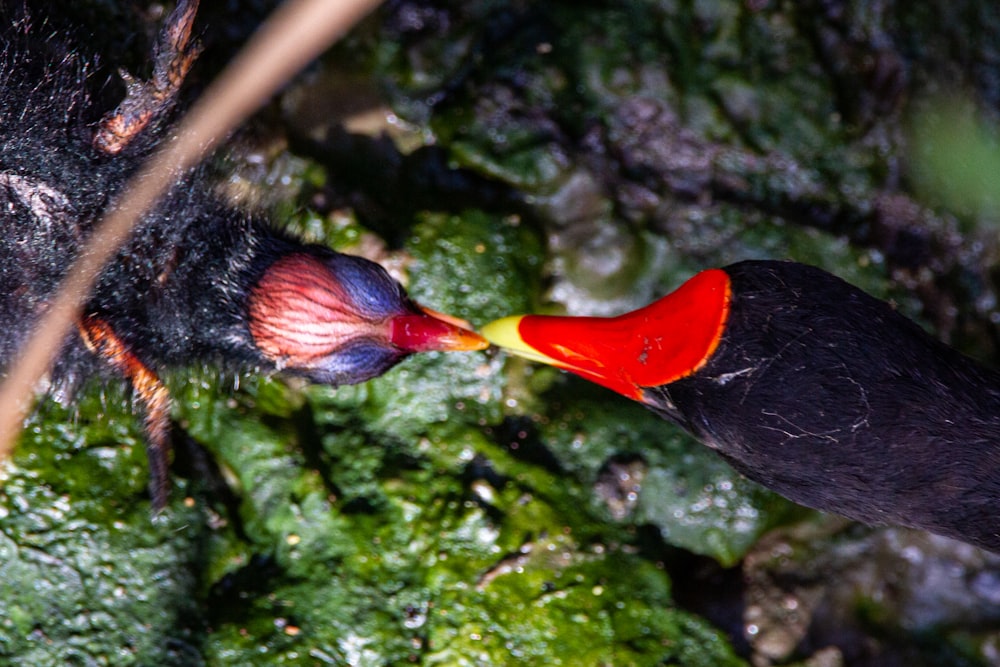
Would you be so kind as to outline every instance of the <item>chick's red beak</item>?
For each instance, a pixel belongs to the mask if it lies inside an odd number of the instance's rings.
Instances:
[[[703,366],[715,350],[724,331],[729,308],[730,284],[728,275],[723,270],[713,269],[697,274],[674,292],[643,308],[612,318],[526,315],[503,318],[482,327],[482,334],[492,343],[520,356],[567,370],[636,400],[642,400],[643,388],[664,385],[691,374]]]
[[[472,330],[469,322],[422,307],[420,313],[409,313],[393,317],[391,321],[390,340],[396,347],[408,352],[446,351],[470,351],[484,349],[489,346],[488,341]]]
[[[488,347],[488,342],[472,330],[467,322],[412,305],[396,282],[378,265],[363,259],[347,255],[319,257],[304,253],[295,253],[276,259],[258,281],[248,298],[248,323],[253,342],[262,355],[280,368],[304,374],[318,382],[343,384],[359,382],[384,372],[405,355],[413,352],[478,350]]]

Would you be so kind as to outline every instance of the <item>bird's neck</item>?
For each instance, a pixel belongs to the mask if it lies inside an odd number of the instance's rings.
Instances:
[[[166,366],[187,366],[200,362],[268,369],[270,363],[254,345],[248,326],[247,307],[249,290],[275,260],[302,247],[253,218],[210,201],[193,201],[182,193],[157,211],[157,217],[170,217],[139,228],[133,240],[119,254],[119,261],[105,270],[89,307],[106,319],[134,349]]]
[[[938,341],[884,303],[823,272],[798,265],[774,264],[729,267],[734,293],[727,330],[713,358],[694,375],[648,392],[647,404],[680,423],[734,464],[741,472],[797,502],[867,522],[909,525],[960,538],[1000,552],[1000,474],[1000,376]]]

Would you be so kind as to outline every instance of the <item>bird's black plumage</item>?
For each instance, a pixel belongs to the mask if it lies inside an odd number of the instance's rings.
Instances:
[[[169,397],[158,376],[166,368],[208,363],[234,370],[286,371],[328,384],[358,383],[383,373],[414,351],[478,349],[486,344],[459,321],[423,309],[376,263],[304,243],[275,229],[263,217],[240,210],[218,198],[201,169],[180,174],[167,195],[141,219],[128,242],[99,276],[74,332],[68,334],[50,375],[50,387],[58,396],[70,397],[79,381],[95,374],[128,378],[145,413],[153,473],[152,490],[156,505],[164,503]],[[191,37],[197,0],[181,0],[168,18],[153,51],[150,80],[128,79],[124,92],[108,78],[94,76],[96,60],[23,6],[0,9],[0,315],[7,327],[0,341],[0,369],[7,369],[103,214],[117,205],[130,178],[171,131],[170,116],[180,88],[199,50]]]
[[[579,373],[642,402],[658,414],[681,425],[750,478],[799,503],[869,523],[917,527],[1000,552],[1000,376],[935,339],[884,302],[818,268],[791,262],[747,261],[699,275],[711,277],[680,297],[666,296],[650,316],[632,314],[610,319],[524,316],[484,327],[487,337],[522,354]],[[691,335],[696,362],[677,368],[665,341],[682,340]],[[639,359],[621,355],[618,344],[595,343],[595,330],[615,331],[615,341],[635,340]],[[690,329],[690,313],[695,313],[721,325],[714,329]],[[633,378],[654,377],[657,365],[671,368],[670,377],[652,386]]]
[[[793,500],[870,523],[889,523],[919,527],[1000,551],[1000,377],[938,341],[884,303],[825,271],[791,262],[745,262],[725,268],[733,283],[729,318],[719,346],[704,367],[688,377],[646,392],[648,406],[684,426],[745,474]]]
[[[0,74],[0,228],[0,317],[14,324],[0,340],[0,365],[7,367],[102,213],[118,199],[126,182],[162,136],[162,122],[149,128],[122,155],[110,156],[94,149],[92,141],[97,123],[109,109],[95,106],[109,82],[92,80],[93,59],[67,43],[63,35],[51,32],[43,18],[23,15],[5,28],[0,38],[3,70]],[[263,270],[268,258],[288,242],[256,219],[219,203],[195,173],[181,177],[164,202],[142,220],[134,235],[101,276],[85,311],[103,317],[151,364],[226,357],[255,365],[267,365],[249,342],[239,305],[250,282]],[[85,348],[78,336],[69,336],[52,378],[60,385],[70,384],[102,367]]]

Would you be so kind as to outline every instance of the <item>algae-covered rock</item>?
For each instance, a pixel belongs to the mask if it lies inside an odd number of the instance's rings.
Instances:
[[[187,433],[209,445],[239,484],[243,538],[213,579],[207,623],[213,629],[204,642],[206,660],[226,664],[311,664],[314,660],[371,665],[416,661],[427,664],[571,664],[606,660],[627,665],[678,659],[683,664],[741,664],[717,631],[688,613],[670,608],[670,577],[653,562],[634,554],[621,527],[605,520],[583,481],[523,458],[496,434],[503,429],[500,360],[479,355],[433,355],[409,360],[393,373],[361,386],[288,391],[271,382],[248,387],[233,406],[213,402],[194,386],[185,397]],[[525,306],[539,266],[522,252],[538,242],[528,230],[512,221],[474,213],[464,216],[427,216],[414,227],[411,291],[417,299],[437,305],[433,291],[503,269],[491,298],[469,298],[456,312],[479,319]]]
[[[579,379],[492,352],[412,357],[381,378],[352,388],[309,387],[289,378],[221,377],[210,369],[180,370],[167,379],[175,400],[175,460],[170,506],[157,518],[150,513],[141,430],[119,387],[92,385],[65,407],[43,401],[4,472],[0,502],[0,663],[42,665],[630,665],[849,664],[989,664],[997,643],[996,561],[970,548],[916,534],[827,524],[737,475],[707,449],[638,406]],[[937,151],[949,121],[937,109],[910,124],[910,105],[941,80],[959,82],[984,108],[970,134],[979,163],[989,166],[1000,15],[991,3],[750,2],[642,0],[609,3],[403,2],[388,3],[289,91],[215,168],[225,194],[269,206],[280,223],[306,238],[383,261],[420,303],[479,323],[526,311],[611,314],[647,303],[701,269],[753,257],[791,258],[822,266],[879,295],[977,356],[996,359],[993,325],[997,244],[979,171],[969,192],[936,173],[955,159]],[[229,16],[221,6],[204,10],[207,22],[233,21],[203,33],[209,70],[262,7],[255,0]],[[956,214],[932,190],[910,192],[909,174],[977,201]],[[116,3],[98,2],[97,17],[128,15]],[[921,153],[910,144],[926,130],[937,142]],[[355,91],[365,104],[327,99]],[[930,158],[913,171],[911,154]]]
[[[187,485],[180,481],[170,509],[155,520],[145,496],[145,454],[138,426],[127,409],[123,411],[120,391],[108,400],[91,391],[71,410],[46,402],[29,422],[15,456],[5,467],[0,495],[0,662],[7,664],[57,665],[202,664],[200,644],[203,617],[195,596],[199,586],[198,565],[203,556],[202,541],[209,530],[205,513],[184,503]]]

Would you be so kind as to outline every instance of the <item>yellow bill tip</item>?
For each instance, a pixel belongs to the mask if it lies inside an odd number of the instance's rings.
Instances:
[[[524,341],[519,332],[519,326],[525,315],[517,315],[502,318],[489,323],[480,328],[479,333],[492,344],[520,357],[546,364],[559,364],[556,360],[535,350]]]
[[[518,332],[518,326],[524,315],[517,315],[515,316],[508,316],[491,322],[481,327],[479,333],[491,343],[499,347],[507,348],[516,347],[523,343]]]

